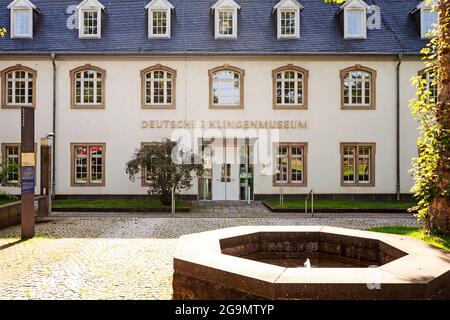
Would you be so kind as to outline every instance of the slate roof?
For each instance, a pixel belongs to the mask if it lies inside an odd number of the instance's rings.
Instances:
[[[80,0],[32,0],[43,15],[35,15],[34,39],[10,39],[9,32],[0,42],[0,54],[54,53],[139,54],[288,54],[418,54],[427,42],[420,38],[419,27],[410,12],[417,6],[419,0],[365,0],[368,5],[376,5],[381,8],[382,26],[380,30],[368,30],[367,40],[344,40],[340,16],[336,14],[340,5],[326,3],[322,0],[298,0],[304,7],[301,13],[300,39],[278,40],[276,36],[276,16],[272,10],[279,0],[235,0],[242,8],[238,15],[238,39],[214,40],[213,19],[210,8],[217,0],[169,0],[176,8],[172,18],[171,39],[149,39],[147,32],[147,12],[144,8],[150,0],[99,0],[105,7],[107,14],[103,14],[101,39],[78,39],[78,30],[68,30],[66,22],[70,15],[66,13],[68,6],[80,4]],[[0,25],[10,29],[10,12],[6,7],[12,0],[0,0]]]

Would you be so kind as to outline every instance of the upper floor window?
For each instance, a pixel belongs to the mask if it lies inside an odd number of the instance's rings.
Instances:
[[[432,3],[427,4],[422,7],[421,8],[421,37],[424,38],[431,37],[436,35],[436,27],[438,23],[438,12],[436,6],[437,5]]]
[[[215,28],[215,38],[237,38],[237,13],[240,8],[241,7],[232,0],[220,0],[211,8],[214,12]]]
[[[102,21],[101,16],[102,10],[105,10],[105,8],[99,1],[95,0],[84,0],[76,7],[79,15],[79,38],[101,38],[101,23]]]
[[[20,65],[16,65],[2,71],[2,108],[17,108],[23,106],[35,106],[35,80],[37,72],[30,68]]]
[[[171,11],[175,8],[169,1],[165,0],[153,0],[145,7],[148,11],[148,38],[170,38],[171,34]]]
[[[344,18],[344,39],[365,39],[367,36],[367,10],[369,7],[364,1],[360,0],[350,0],[341,6],[340,10],[343,10]]]
[[[210,108],[243,108],[243,86],[244,70],[226,65],[209,70],[210,86]]]
[[[298,38],[300,35],[300,10],[303,9],[303,6],[295,0],[281,0],[278,4],[274,6],[274,10],[276,10],[277,14],[277,38]]]
[[[375,186],[375,143],[341,143],[341,186],[364,186],[371,187]]]
[[[157,65],[141,71],[142,89],[142,108],[175,108],[175,99],[176,71],[168,67]]]
[[[307,109],[307,103],[308,71],[302,68],[290,65],[273,70],[273,74],[274,88],[273,87],[274,95],[274,103],[273,105],[274,109]]]
[[[33,14],[34,10],[38,11],[36,7],[32,2],[28,0],[15,0],[9,4],[7,8],[10,10],[11,20],[11,38],[33,38]]]
[[[71,104],[72,108],[104,108],[105,106],[104,102],[105,92],[104,85],[106,74],[105,70],[91,65],[85,65],[71,71]]]
[[[341,105],[341,109],[357,109],[361,110],[370,109],[375,109],[376,85],[376,71],[372,69],[358,65],[341,70],[341,94],[342,98]]]

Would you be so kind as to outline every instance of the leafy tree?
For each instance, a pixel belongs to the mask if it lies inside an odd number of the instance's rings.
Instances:
[[[167,205],[171,205],[171,200],[172,188],[175,192],[192,188],[193,175],[200,176],[203,174],[203,166],[194,160],[194,155],[181,149],[177,143],[166,139],[160,143],[149,145],[137,150],[133,157],[126,165],[126,171],[132,181],[138,176],[149,181],[149,194],[159,197],[162,204]]]
[[[426,81],[421,77],[414,78],[414,82],[417,88],[417,98],[411,102],[412,111],[420,123],[420,130],[422,137],[417,141],[420,152],[419,157],[414,161],[412,171],[414,175],[415,183],[412,191],[419,200],[418,206],[419,212],[418,218],[425,223],[426,228],[430,232],[450,233],[450,27],[450,0],[440,0],[438,4],[439,24],[436,31],[438,37],[433,37],[427,47],[422,50],[428,73],[434,78],[438,93],[437,101],[431,101],[431,91],[427,88]],[[347,0],[323,0],[327,2],[343,3]]]
[[[410,104],[414,114],[419,121],[421,137],[418,141],[419,157],[414,160],[412,170],[415,180],[414,192],[419,201],[418,207],[419,211],[419,219],[424,222],[429,232],[450,233],[450,31],[449,27],[450,21],[450,0],[442,0],[438,3],[439,23],[436,31],[437,37],[432,38],[429,44],[422,51],[426,67],[426,71],[434,81],[433,85],[437,87],[437,101],[432,100],[432,93],[426,84],[426,80],[419,76],[413,80],[417,88],[417,97]]]

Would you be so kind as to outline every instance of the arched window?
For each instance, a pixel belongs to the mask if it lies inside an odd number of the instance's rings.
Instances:
[[[241,69],[227,65],[226,65],[209,70],[210,88],[210,108],[234,108],[239,109],[243,108],[243,98],[244,82],[243,80],[245,72]]]
[[[289,65],[273,70],[272,74],[274,83],[273,94],[274,95],[273,102],[273,109],[307,109],[307,101],[308,79],[309,74],[307,70],[291,65]]]
[[[175,108],[176,106],[175,101],[176,75],[176,71],[168,67],[158,64],[141,71],[141,79],[142,83],[141,87],[142,97],[142,108]]]
[[[370,109],[375,109],[376,103],[376,71],[372,69],[358,65],[348,68],[341,71],[341,109],[357,109],[361,110]]]
[[[85,109],[96,108],[100,109],[105,107],[105,90],[104,86],[106,74],[106,71],[100,68],[88,64],[86,65],[75,69],[71,71],[71,104],[72,108],[78,108]]]
[[[2,71],[2,108],[17,108],[21,106],[35,106],[35,81],[37,73],[35,70],[21,65],[16,65]]]

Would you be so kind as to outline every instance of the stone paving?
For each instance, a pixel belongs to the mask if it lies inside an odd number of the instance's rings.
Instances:
[[[179,218],[134,216],[109,216],[105,214],[88,217],[62,216],[46,218],[37,224],[37,238],[22,242],[19,240],[20,226],[0,230],[0,299],[171,299],[172,295],[171,283],[173,270],[172,259],[178,237],[184,234],[241,225],[327,225],[354,228],[363,228],[388,225],[401,225],[412,226],[417,225],[412,215],[373,215],[317,217],[291,217],[275,218],[256,216],[252,218]]]

